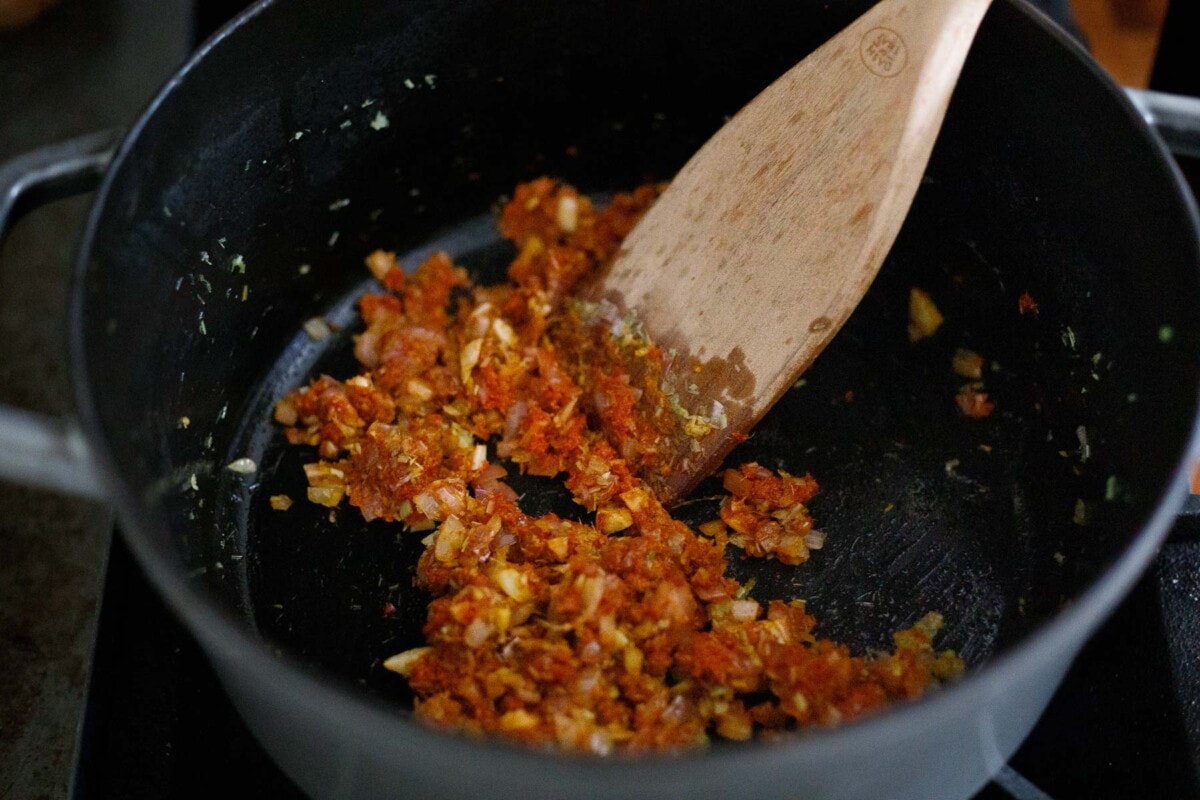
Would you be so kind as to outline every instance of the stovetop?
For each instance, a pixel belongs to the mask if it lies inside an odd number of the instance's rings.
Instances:
[[[1154,565],[1114,615],[1086,647],[1034,731],[1003,772],[976,797],[988,800],[1055,798],[1200,798],[1200,516],[1183,516]],[[238,717],[197,645],[150,588],[118,538],[113,544],[99,605],[100,616],[71,797],[76,799],[228,797],[303,798],[302,794],[269,760]],[[159,13],[191,15],[192,31],[210,29],[239,5],[238,0],[208,0],[194,5],[181,1],[153,5]],[[1182,88],[1179,76],[1194,72],[1179,48],[1161,53],[1154,80],[1165,88]],[[84,60],[88,49],[110,46],[88,37],[54,36],[61,50],[45,52],[46,59],[61,59],[67,51]],[[107,9],[140,4],[115,0],[90,0],[92,13],[104,15]],[[127,57],[137,62],[139,47],[135,37],[126,37]],[[68,781],[59,779],[43,796],[59,798]],[[1200,167],[1187,165],[1194,187],[1200,187]],[[62,16],[80,22],[79,11]],[[1193,512],[1200,512],[1200,501],[1193,498]],[[63,135],[54,129],[45,140]]]

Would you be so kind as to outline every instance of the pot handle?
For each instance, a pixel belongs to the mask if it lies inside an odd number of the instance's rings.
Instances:
[[[30,485],[80,496],[103,499],[110,494],[83,434],[75,420],[68,418],[60,419],[0,405],[0,477]],[[0,246],[11,227],[21,216],[46,203],[96,189],[122,135],[117,131],[103,131],[42,148],[18,157],[0,166]]]
[[[1156,130],[1173,153],[1200,159],[1200,99],[1182,95],[1127,88],[1126,92],[1135,107],[1149,125]]]

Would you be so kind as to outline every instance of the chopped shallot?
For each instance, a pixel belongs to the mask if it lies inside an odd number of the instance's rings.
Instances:
[[[701,437],[729,423],[724,406],[686,410],[665,377],[685,361],[654,346],[640,321],[608,302],[588,303],[572,296],[581,281],[605,266],[661,189],[652,186],[616,196],[603,210],[562,182],[544,178],[520,185],[501,213],[500,228],[517,250],[506,286],[475,287],[445,253],[434,254],[407,275],[388,251],[370,253],[366,266],[383,287],[358,301],[364,328],[353,345],[362,373],[345,381],[322,375],[278,401],[273,412],[289,443],[316,451],[304,468],[309,501],[332,508],[346,503],[404,536],[416,530],[425,549],[416,566],[415,587],[431,597],[424,622],[425,645],[393,655],[382,666],[404,677],[416,698],[416,717],[440,727],[596,754],[666,752],[702,746],[711,735],[738,741],[801,727],[834,725],[919,696],[932,685],[961,673],[962,661],[931,646],[941,618],[933,614],[896,635],[893,652],[861,655],[818,635],[803,602],[750,598],[753,581],[741,583],[727,574],[726,551],[800,565],[826,543],[807,507],[819,490],[815,479],[751,463],[724,472],[725,496],[717,516],[695,531],[662,506],[654,482],[672,467],[665,439],[675,435]],[[577,514],[531,514],[510,484],[509,471],[544,477],[563,475]],[[928,293],[912,290],[912,338],[933,334],[942,319]],[[305,329],[316,340],[332,332],[321,320]],[[275,495],[270,507],[285,510],[291,498]],[[489,446],[507,465],[488,462]],[[689,399],[690,374],[678,390]]]

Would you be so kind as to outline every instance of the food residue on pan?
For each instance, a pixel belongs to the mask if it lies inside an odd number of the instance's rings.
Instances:
[[[825,544],[806,505],[819,492],[816,480],[752,464],[726,470],[720,516],[694,531],[663,508],[642,477],[669,468],[658,446],[680,427],[697,440],[713,429],[681,418],[662,382],[672,358],[638,333],[634,323],[573,300],[575,286],[606,263],[659,192],[655,186],[617,195],[603,211],[567,185],[541,178],[518,187],[500,216],[500,230],[519,251],[502,286],[474,286],[445,253],[435,254],[407,276],[391,253],[373,252],[366,264],[385,289],[359,300],[365,329],[355,340],[361,374],[342,380],[323,375],[278,401],[274,414],[291,444],[314,447],[319,459],[305,466],[309,501],[333,508],[347,500],[368,520],[396,521],[425,536],[417,582],[430,596],[424,646],[393,655],[383,665],[408,679],[420,718],[436,726],[597,753],[675,750],[702,745],[712,735],[737,741],[807,726],[832,726],[914,698],[964,670],[957,655],[932,648],[943,619],[932,612],[894,636],[892,652],[855,655],[844,645],[818,637],[803,600],[759,599],[725,572],[729,545],[748,555],[800,566]],[[499,460],[533,476],[563,476],[575,502],[590,514],[585,522],[524,512]],[[942,322],[929,296],[913,290],[914,326],[925,337]]]
[[[973,419],[981,419],[991,415],[995,408],[994,404],[988,399],[988,394],[979,390],[981,384],[968,384],[962,388],[955,397],[956,404],[963,415]]]
[[[961,377],[971,379],[971,383],[962,386],[954,398],[959,411],[965,416],[971,419],[982,419],[991,415],[995,409],[995,405],[984,390],[985,385],[982,379],[985,360],[980,354],[966,348],[958,347],[952,357],[951,366],[955,374]],[[999,366],[993,362],[993,371]]]
[[[916,342],[931,336],[938,330],[944,321],[944,317],[927,291],[917,287],[912,287],[910,291],[908,332],[910,341]]]
[[[983,357],[971,350],[959,347],[952,358],[952,367],[955,373],[962,377],[979,381],[982,377],[982,370],[984,362]]]

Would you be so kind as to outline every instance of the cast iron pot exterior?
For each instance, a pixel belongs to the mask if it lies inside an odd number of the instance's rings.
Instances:
[[[964,216],[993,204],[1006,220],[1029,221],[1011,234],[1054,269],[1016,265],[1014,275],[1041,285],[1039,300],[1071,304],[1072,333],[1106,345],[1143,397],[1138,416],[1115,412],[1102,388],[1094,407],[1114,419],[1113,447],[1131,463],[1132,515],[1100,550],[1063,611],[980,647],[988,662],[955,686],[867,721],[778,743],[720,747],[681,757],[603,760],[545,753],[438,733],[257,635],[248,619],[263,622],[253,594],[254,477],[243,479],[222,469],[233,457],[271,452],[257,432],[281,386],[302,382],[313,362],[297,332],[302,321],[358,291],[361,277],[346,268],[375,246],[407,252],[437,237],[442,226],[475,218],[518,180],[543,173],[563,175],[586,189],[612,189],[670,175],[720,123],[764,85],[867,7],[870,3],[639,3],[349,2],[336,8],[318,0],[264,0],[211,40],[166,87],[126,138],[105,180],[82,247],[73,313],[73,356],[82,419],[120,510],[124,535],[158,588],[201,642],[249,726],[286,772],[313,797],[429,797],[948,798],[968,796],[998,770],[1031,728],[1084,640],[1131,585],[1156,550],[1186,489],[1180,464],[1193,435],[1199,343],[1191,312],[1199,295],[1196,213],[1164,151],[1117,89],[1063,36],[1023,4],[997,3],[980,32],[930,172],[963,181]],[[264,364],[297,365],[265,380]],[[893,273],[907,268],[903,233]],[[1167,329],[1173,344],[1159,348],[1156,332]]]

